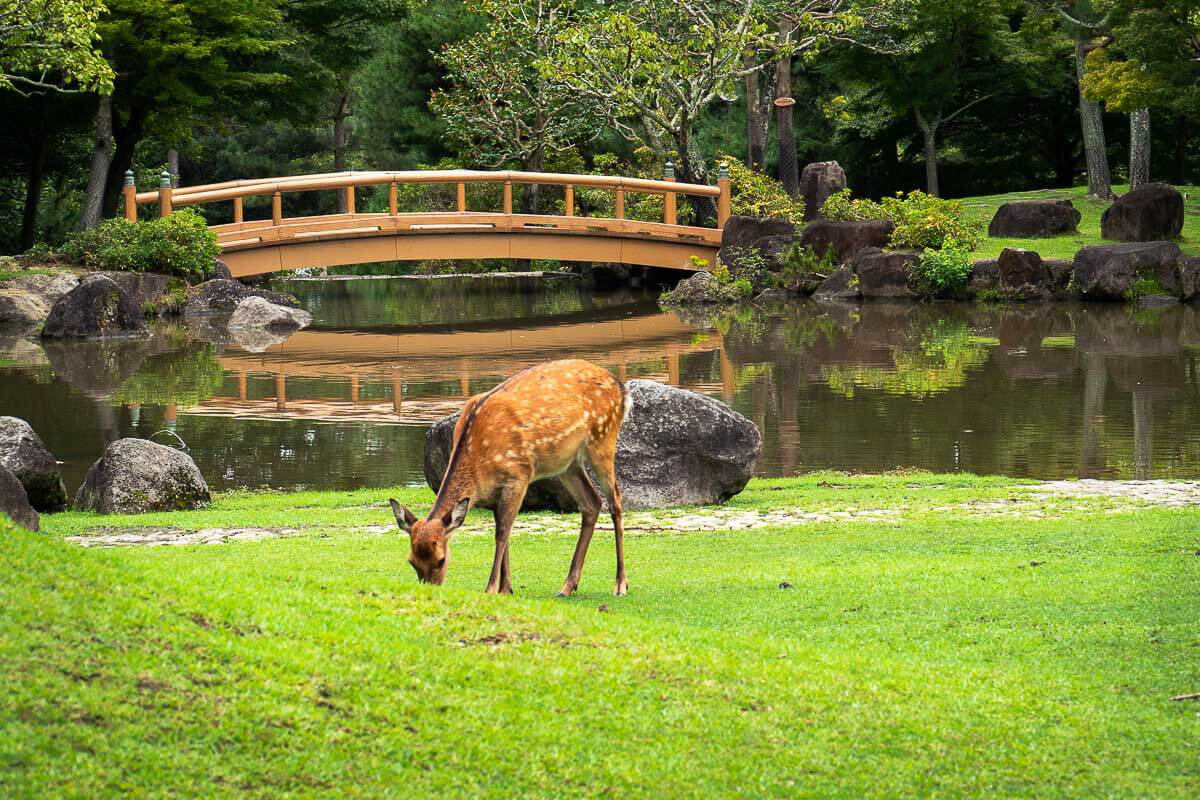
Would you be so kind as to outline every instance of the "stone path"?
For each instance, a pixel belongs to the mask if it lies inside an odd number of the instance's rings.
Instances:
[[[1010,497],[931,507],[876,509],[808,510],[799,508],[758,511],[730,507],[629,512],[626,516],[626,530],[635,533],[683,533],[699,531],[731,531],[783,526],[864,522],[895,526],[904,523],[906,513],[953,513],[967,517],[996,517],[1051,518],[1077,513],[1118,513],[1149,507],[1187,508],[1200,506],[1200,482],[1082,480],[1050,482],[1013,488]],[[306,533],[306,528],[212,528],[194,531],[168,527],[128,528],[113,532],[100,527],[83,535],[66,538],[84,547],[171,546],[210,544],[292,536]],[[576,535],[580,521],[576,514],[535,514],[518,517],[513,533],[520,535]],[[372,535],[399,534],[395,526],[382,524],[339,529],[343,533]],[[492,535],[493,528],[490,520],[465,525],[459,535]],[[386,508],[364,507],[363,517],[385,516]],[[1103,508],[1073,501],[1098,499],[1115,501]],[[596,528],[611,531],[611,522],[600,522]]]

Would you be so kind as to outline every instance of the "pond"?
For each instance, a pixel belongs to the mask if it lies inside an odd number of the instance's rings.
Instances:
[[[485,278],[296,280],[284,284],[315,317],[314,325],[261,352],[248,352],[217,326],[160,325],[152,339],[69,343],[0,336],[0,412],[27,419],[61,461],[70,492],[110,441],[123,436],[151,437],[168,445],[182,439],[213,488],[345,488],[420,483],[425,432],[432,421],[455,410],[466,394],[485,390],[524,366],[554,358],[581,357],[599,362],[623,378],[663,381],[722,399],[754,421],[764,433],[763,475],[787,475],[824,468],[877,472],[907,467],[1039,478],[1200,478],[1200,312],[1184,306],[1134,312],[1116,305],[833,305],[803,302],[696,315],[663,313],[649,290],[589,291],[568,280]]]

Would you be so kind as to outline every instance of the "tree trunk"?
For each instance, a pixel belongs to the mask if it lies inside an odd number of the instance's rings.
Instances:
[[[926,172],[926,190],[929,195],[940,197],[939,176],[939,168],[936,137],[939,123],[936,121],[929,123],[920,111],[916,111],[916,118],[923,135],[924,145],[924,157]]]
[[[537,184],[528,184],[523,186],[520,207],[520,213],[527,214],[540,214],[541,186]],[[522,170],[532,172],[538,172],[542,170],[544,158],[543,153],[539,150],[526,159],[522,161],[521,166]]]
[[[128,121],[124,124],[119,124],[119,117],[113,116],[115,146],[105,185],[102,212],[103,216],[112,216],[116,214],[117,205],[122,193],[124,172],[131,167],[136,147],[142,136],[147,115],[147,109],[136,107],[130,110]]]
[[[111,96],[99,96],[95,127],[93,160],[77,230],[83,230],[95,227],[99,223],[107,180],[114,151]]]
[[[349,115],[349,93],[344,91],[339,95],[333,118],[333,166],[335,172],[346,171],[346,151],[348,135],[346,125],[346,119]],[[348,209],[345,192],[338,192],[338,213],[346,213]]]
[[[1130,189],[1134,188],[1150,182],[1151,129],[1150,124],[1150,113],[1147,107],[1130,112]]]
[[[797,157],[793,120],[794,106],[776,106],[776,117],[778,156],[777,176],[790,197],[795,198],[799,195],[799,169]],[[776,99],[791,98],[792,88],[792,63],[790,57],[784,57],[777,62],[775,73],[775,95]],[[780,23],[780,39],[786,38],[786,23]]]
[[[753,72],[745,76],[745,97],[747,132],[747,166],[757,172],[762,172],[765,167],[765,155],[766,147],[763,122],[760,105],[759,84],[759,72]]]
[[[703,159],[692,144],[690,138],[685,134],[675,136],[676,148],[679,154],[678,177],[681,182],[707,185],[709,181]],[[696,220],[695,224],[702,225],[716,220],[716,202],[710,197],[687,196],[686,200],[695,211]]]
[[[46,150],[46,135],[39,135],[32,138],[26,189],[26,194],[20,238],[20,249],[24,251],[29,249],[36,239],[38,215],[43,182]]]
[[[167,158],[168,170],[172,177],[172,188],[178,188],[180,184],[180,178],[179,155],[178,150],[174,148],[170,148],[167,152]]]
[[[1099,105],[1085,97],[1083,91],[1083,80],[1085,75],[1086,45],[1084,29],[1080,29],[1075,32],[1075,55],[1077,79],[1079,90],[1079,108],[1087,165],[1089,196],[1104,199],[1112,199],[1111,180],[1107,156],[1102,114]]]

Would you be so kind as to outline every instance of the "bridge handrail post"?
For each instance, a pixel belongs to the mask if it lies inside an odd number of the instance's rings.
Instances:
[[[730,185],[729,168],[727,162],[723,162],[719,165],[718,174],[718,186],[720,193],[718,200],[718,211],[717,228],[722,230],[730,216]]]
[[[233,199],[233,222],[239,224],[244,222],[244,202],[243,197],[239,196]]]
[[[511,180],[505,179],[503,186],[503,214],[509,216],[513,214],[512,184]]]
[[[272,225],[277,226],[281,225],[282,219],[281,192],[277,190],[272,194]]]
[[[456,209],[458,213],[465,213],[466,209],[466,193],[465,188],[466,184],[462,181],[458,181],[456,184]]]
[[[355,186],[352,184],[345,188],[345,199],[346,213],[353,215],[355,212]]]
[[[136,187],[132,170],[126,170],[124,177],[123,192],[125,208],[124,212],[126,220],[130,222],[137,222]]]
[[[173,191],[171,174],[164,170],[160,176],[159,200],[160,212],[160,217],[167,217],[173,212],[172,201],[172,193]]]
[[[396,181],[392,181],[389,185],[388,206],[390,216],[398,216],[398,185]]]
[[[564,188],[564,202],[565,216],[572,217],[575,215],[574,200],[574,186],[571,184],[566,184]]]
[[[663,194],[664,200],[664,223],[670,225],[677,225],[676,193],[668,191]],[[664,166],[664,181],[669,182],[674,182],[675,178],[674,171],[674,165],[669,159]]]
[[[619,220],[625,219],[625,194],[623,186],[619,185],[615,188],[614,207],[615,218]]]

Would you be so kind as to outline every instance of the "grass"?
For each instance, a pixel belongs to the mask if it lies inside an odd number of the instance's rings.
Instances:
[[[1041,199],[1070,199],[1082,215],[1077,234],[1041,239],[1010,239],[985,237],[980,246],[971,256],[976,261],[996,259],[1005,247],[1037,251],[1044,259],[1072,261],[1078,249],[1088,245],[1113,244],[1100,237],[1100,216],[1111,203],[1088,199],[1086,186],[1069,189],[1054,189],[965,198],[961,201],[968,216],[983,224],[985,230],[1000,205],[1018,200]],[[1178,243],[1185,254],[1200,257],[1200,186],[1182,186],[1177,188],[1185,195],[1185,222],[1182,236]],[[1114,192],[1119,194],[1128,191],[1128,186],[1113,186]]]
[[[481,512],[456,539],[447,587],[418,586],[406,562],[406,538],[363,530],[387,521],[386,491],[223,495],[207,511],[111,518],[75,513],[43,517],[45,534],[3,531],[0,595],[0,796],[282,797],[834,796],[1195,797],[1200,790],[1200,703],[1170,699],[1200,689],[1200,511],[1151,508],[1123,511],[1104,500],[1047,501],[1047,518],[970,517],[961,503],[1004,500],[1021,491],[1008,480],[922,474],[856,477],[824,473],[797,479],[756,481],[732,505],[744,509],[904,508],[904,522],[849,522],[729,532],[668,535],[631,532],[627,541],[631,594],[613,598],[611,537],[598,533],[578,596],[554,600],[575,541],[566,535],[520,535],[513,541],[514,598],[482,595],[493,544]],[[163,524],[192,528],[226,525],[301,526],[301,536],[216,546],[86,550],[62,539],[80,532]],[[403,502],[427,508],[427,490],[399,490]]]
[[[55,275],[64,271],[59,269],[34,267],[32,268],[26,268],[8,269],[0,268],[0,284],[8,282],[21,277],[32,275]]]

